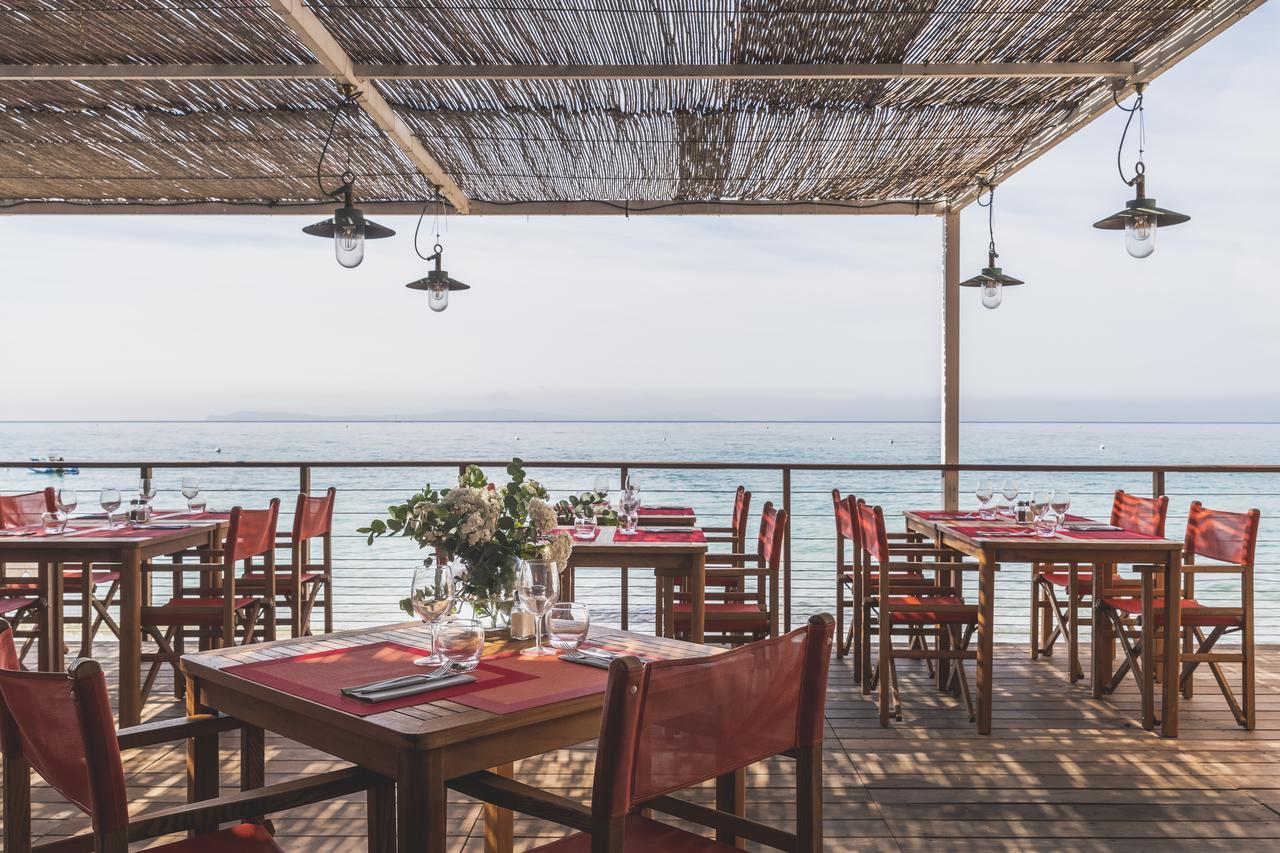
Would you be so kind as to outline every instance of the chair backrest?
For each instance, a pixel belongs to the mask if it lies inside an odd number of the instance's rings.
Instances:
[[[1253,567],[1260,522],[1260,511],[1256,508],[1244,513],[1222,511],[1205,508],[1200,501],[1193,501],[1190,506],[1185,537],[1184,552],[1187,558],[1203,557],[1228,563],[1249,567]]]
[[[336,492],[335,487],[330,487],[322,497],[314,497],[304,494],[299,494],[293,522],[292,539],[295,545],[316,537],[329,535],[331,531]]]
[[[279,498],[273,498],[266,510],[245,510],[239,506],[232,508],[224,553],[224,564],[233,569],[238,562],[257,556],[274,552],[276,544],[276,532],[280,503]]]
[[[780,556],[783,540],[785,535],[786,515],[784,511],[777,510],[770,500],[762,508],[757,544],[756,555],[760,566],[769,566]]]
[[[831,489],[836,528],[837,542],[842,545],[845,540],[856,541],[855,525],[853,515],[852,504],[850,500],[842,497],[839,489]]]
[[[889,557],[888,537],[881,507],[868,504],[860,499],[856,502],[858,546],[876,560],[882,562],[887,562]]]
[[[824,614],[812,617],[806,626],[772,639],[750,643],[721,654],[695,659],[657,661],[643,666],[633,657],[615,660],[610,667],[597,754],[592,807],[595,814],[613,818],[624,816],[646,800],[691,786],[794,748],[821,748],[833,619]]]
[[[54,487],[47,487],[43,491],[4,496],[0,496],[0,529],[21,527],[43,523],[43,513],[56,511],[56,497]]]
[[[736,490],[731,525],[735,534],[745,538],[749,519],[749,511],[751,499],[751,492],[745,489],[744,485],[739,485]]]
[[[1151,536],[1164,537],[1168,508],[1168,497],[1145,498],[1117,490],[1114,497],[1110,523],[1114,526]]]
[[[24,760],[51,786],[90,817],[96,834],[120,831],[128,824],[128,802],[117,737],[103,672],[95,660],[81,659],[72,664],[69,674],[20,671],[10,625],[0,620],[0,745],[8,767],[15,767]],[[6,784],[21,784],[16,780],[6,779]]]

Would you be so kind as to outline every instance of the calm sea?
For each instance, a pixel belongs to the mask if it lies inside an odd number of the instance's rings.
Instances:
[[[0,423],[0,460],[17,461],[53,453],[80,460],[314,460],[313,487],[338,487],[336,567],[337,623],[344,628],[396,620],[396,604],[408,583],[417,550],[410,543],[383,540],[370,547],[354,531],[398,499],[427,483],[448,484],[457,473],[449,470],[324,468],[325,460],[465,459],[590,460],[680,460],[833,463],[932,463],[938,460],[938,425],[914,423],[178,423]],[[962,427],[962,457],[968,463],[1280,463],[1280,425],[971,423]],[[934,474],[798,472],[793,475],[793,620],[834,607],[833,530],[829,492],[835,486],[883,504],[887,513],[938,505],[938,478]],[[1173,502],[1169,531],[1178,538],[1191,499],[1225,509],[1261,508],[1264,518],[1258,557],[1257,597],[1260,640],[1280,641],[1280,475],[1170,475],[1166,486]],[[638,473],[647,502],[692,504],[706,524],[726,525],[734,487],[742,482],[753,491],[756,510],[767,500],[781,501],[781,477],[774,471],[645,471]],[[249,469],[193,471],[213,507],[260,506],[277,495],[290,510],[297,487],[296,471]],[[1023,489],[1064,486],[1073,492],[1073,511],[1105,517],[1115,488],[1149,494],[1150,476],[1029,474],[1018,478]],[[98,488],[134,488],[136,473],[92,470],[62,479],[0,468],[0,492],[28,491],[50,484],[73,485],[80,493],[82,509],[96,508]],[[999,576],[997,622],[1000,640],[1026,640],[1028,593],[1025,572],[1014,566]],[[602,573],[579,585],[597,620],[618,622],[617,573]],[[555,496],[588,488],[608,470],[533,470]],[[632,625],[652,624],[652,582],[632,574]],[[1239,587],[1229,580],[1199,583],[1197,597],[1214,602],[1230,602]],[[159,505],[179,506],[181,469],[161,471]],[[961,489],[969,502],[978,474],[962,478]]]

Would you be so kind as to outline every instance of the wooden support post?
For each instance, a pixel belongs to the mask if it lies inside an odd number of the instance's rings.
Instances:
[[[942,304],[941,422],[941,461],[945,466],[959,463],[959,425],[960,285],[960,215],[958,210],[949,210],[943,217],[944,286]],[[942,477],[942,501],[944,509],[951,510],[959,509],[959,474],[955,471],[944,471]]]
[[[787,514],[782,569],[784,598],[783,602],[785,632],[789,632],[792,628],[792,577],[791,520],[792,516],[791,495],[791,468],[783,468],[782,475],[783,507]],[[772,622],[776,629],[777,617],[775,612]]]

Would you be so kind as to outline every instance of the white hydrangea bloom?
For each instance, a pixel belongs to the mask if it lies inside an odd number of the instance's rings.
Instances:
[[[541,536],[548,534],[558,525],[555,511],[549,504],[539,498],[532,498],[528,506],[528,512],[530,524],[536,535]]]

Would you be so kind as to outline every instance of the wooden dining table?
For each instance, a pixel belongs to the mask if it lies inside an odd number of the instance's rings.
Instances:
[[[141,609],[150,598],[145,569],[156,559],[176,555],[193,548],[218,548],[229,524],[229,514],[207,512],[194,515],[177,511],[157,511],[153,523],[160,526],[130,527],[121,523],[109,528],[103,518],[71,518],[66,533],[46,534],[38,528],[14,530],[0,536],[0,563],[35,563],[39,568],[39,588],[48,605],[47,636],[41,639],[39,668],[44,671],[60,671],[66,666],[62,639],[64,635],[63,572],[67,564],[110,564],[118,567],[120,582],[118,597],[120,637],[119,722],[121,728],[139,724],[141,716]]]
[[[1154,569],[1142,571],[1143,648],[1156,649],[1154,607],[1157,584],[1164,590],[1181,590],[1181,542],[1122,531],[1062,531],[1051,537],[1036,537],[1028,525],[1019,525],[1007,517],[983,521],[972,511],[911,510],[905,512],[907,528],[932,540],[936,545],[977,560],[978,568],[977,728],[981,734],[990,734],[992,722],[996,574],[1004,564],[1065,564],[1074,587],[1080,568],[1150,566]],[[1176,737],[1178,729],[1179,682],[1179,642],[1165,642],[1161,651],[1162,668],[1160,730],[1165,737]],[[1143,724],[1148,730],[1156,727],[1153,667],[1147,667],[1142,686]],[[1165,625],[1166,637],[1180,636],[1180,594],[1166,594]],[[1096,695],[1111,673],[1096,665],[1091,673]],[[946,684],[944,662],[939,661],[938,684]],[[1070,518],[1075,524],[1098,524],[1086,518]],[[1109,671],[1109,655],[1095,655],[1095,662],[1106,661]],[[1074,630],[1070,657],[1076,660]],[[1078,586],[1067,593],[1075,596]]]
[[[431,642],[428,629],[420,623],[407,623],[193,653],[183,657],[189,713],[214,709],[240,720],[250,733],[268,731],[361,766],[395,781],[395,805],[374,798],[370,805],[376,849],[439,853],[446,849],[448,781],[486,768],[510,776],[513,762],[592,740],[599,734],[606,671],[549,657],[521,658],[516,652],[532,643],[502,639],[487,642],[475,685],[416,695],[370,707],[340,696],[340,687],[420,672],[410,660]],[[665,659],[702,657],[719,651],[705,646],[593,626],[587,643],[618,652]],[[508,853],[513,845],[512,816],[507,810],[485,806],[487,852]],[[189,746],[191,756],[217,759],[217,736]],[[193,791],[210,783],[192,780]]]
[[[575,538],[571,556],[562,576],[562,600],[572,600],[576,571],[583,568],[619,570],[621,576],[620,599],[624,619],[629,602],[627,577],[632,569],[653,570],[657,584],[659,600],[658,609],[664,617],[658,628],[661,636],[674,636],[674,589],[677,584],[687,582],[690,605],[690,639],[697,644],[703,642],[705,627],[705,575],[708,544],[705,536],[699,528],[687,526],[657,527],[638,527],[636,535],[622,534],[616,526],[599,527],[596,538],[588,541]]]

